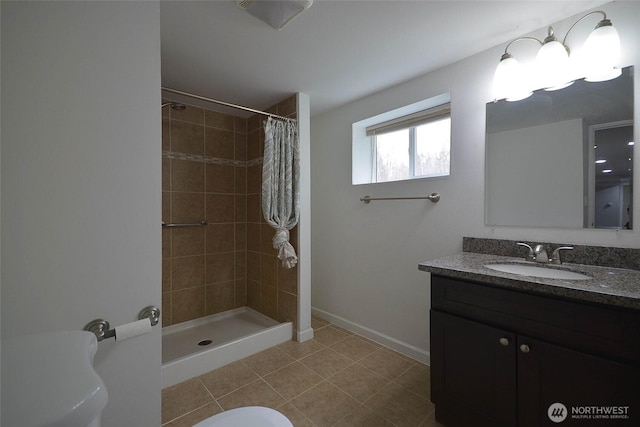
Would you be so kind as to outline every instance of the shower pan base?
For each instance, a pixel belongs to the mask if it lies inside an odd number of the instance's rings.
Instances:
[[[292,339],[292,322],[280,323],[247,307],[243,307],[225,312],[166,327],[162,331],[162,389],[218,368]]]

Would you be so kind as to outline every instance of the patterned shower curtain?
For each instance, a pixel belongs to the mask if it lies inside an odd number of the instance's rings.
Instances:
[[[262,208],[264,217],[268,224],[276,230],[273,239],[273,246],[278,252],[278,258],[282,260],[282,265],[286,268],[293,268],[297,263],[298,259],[294,248],[289,242],[289,231],[298,224],[299,216],[299,144],[296,124],[291,121],[275,120],[271,117],[265,121],[265,139],[262,182]]]

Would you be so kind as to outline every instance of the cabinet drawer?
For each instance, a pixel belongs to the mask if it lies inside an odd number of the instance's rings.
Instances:
[[[602,355],[628,362],[640,364],[640,342],[637,338],[640,330],[640,313],[616,309],[499,288],[481,283],[447,278],[442,276],[432,275],[431,283],[432,303],[433,308],[499,327],[506,328],[535,336],[544,336],[548,341],[579,350]]]

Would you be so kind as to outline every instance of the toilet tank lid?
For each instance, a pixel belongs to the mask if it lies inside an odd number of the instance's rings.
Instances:
[[[34,427],[47,426],[84,427],[100,415],[108,400],[107,390],[103,381],[93,368],[93,359],[98,347],[95,334],[85,331],[58,331],[47,333],[22,336],[2,341],[2,425],[18,425],[26,427]]]

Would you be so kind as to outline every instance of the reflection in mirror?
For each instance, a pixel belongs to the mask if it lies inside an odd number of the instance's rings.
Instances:
[[[603,82],[576,81],[573,85],[557,91],[537,91],[529,98],[515,102],[501,101],[488,103],[486,111],[487,126],[486,143],[485,218],[486,225],[513,226],[631,229],[633,181],[633,67],[626,67],[619,78]]]

